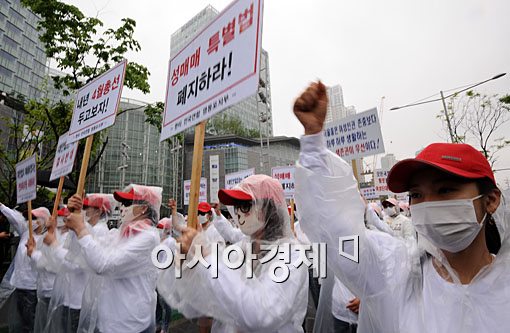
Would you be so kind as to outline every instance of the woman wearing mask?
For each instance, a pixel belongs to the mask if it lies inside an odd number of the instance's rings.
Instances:
[[[46,207],[40,207],[31,211],[34,218],[32,225],[34,239],[29,239],[28,222],[21,213],[6,206],[0,203],[0,211],[19,235],[20,239],[16,254],[12,263],[13,269],[8,270],[13,272],[10,277],[6,275],[11,286],[15,287],[16,308],[9,311],[12,315],[9,316],[11,331],[30,332],[33,330],[37,300],[37,280],[38,276],[37,271],[32,264],[27,252],[27,243],[31,242],[33,246],[42,239],[41,236],[44,232],[46,228],[46,222],[51,214]]]
[[[86,263],[94,275],[88,282],[83,297],[79,331],[93,331],[105,333],[124,332],[128,333],[155,332],[156,291],[157,270],[151,261],[151,252],[159,243],[159,236],[155,227],[159,219],[162,188],[146,186],[132,184],[122,191],[115,192],[114,196],[116,200],[122,203],[121,218],[121,224],[118,235],[107,244],[102,244],[92,237],[84,222],[83,213],[74,213],[67,218],[66,224],[77,236],[79,245]],[[69,201],[68,207],[76,212],[80,212],[82,203],[80,196],[74,195]]]
[[[397,193],[409,190],[411,201],[410,208],[420,247],[382,233],[367,233],[362,224],[364,209],[350,165],[324,147],[322,130],[327,108],[327,98],[324,85],[320,82],[312,84],[295,102],[294,113],[304,126],[305,134],[301,139],[301,153],[296,172],[297,203],[302,207],[300,216],[302,227],[312,241],[326,241],[328,245],[328,266],[361,300],[362,305],[359,332],[507,332],[510,324],[507,308],[510,303],[510,266],[508,262],[509,246],[507,235],[508,214],[504,211],[500,191],[497,187],[491,167],[482,154],[468,144],[431,144],[414,158],[399,162],[390,171],[387,182],[390,190]],[[336,254],[339,248],[339,236],[359,235],[359,261],[355,262]],[[393,255],[380,255],[388,251]]]
[[[306,265],[302,265],[298,268],[280,259],[277,251],[283,251],[285,244],[295,245],[297,243],[290,229],[290,223],[282,188],[278,181],[265,175],[254,175],[243,180],[234,190],[221,190],[218,194],[220,201],[227,206],[232,206],[239,228],[246,236],[233,245],[241,249],[246,257],[251,256],[237,269],[228,268],[223,257],[226,250],[222,245],[218,246],[217,260],[213,260],[212,245],[204,233],[189,229],[183,230],[183,235],[179,240],[182,245],[182,250],[188,254],[182,265],[182,279],[176,279],[174,269],[164,271],[158,282],[158,290],[168,303],[189,318],[207,316],[214,319],[212,332],[302,332],[301,325],[305,316],[308,290],[307,269]],[[200,263],[190,269],[188,263],[197,253],[197,246],[202,249],[202,254],[207,262],[217,264],[217,279],[213,267],[207,268]],[[270,275],[272,264],[281,264],[283,273],[288,266],[288,278],[280,283],[274,281]],[[290,262],[295,262],[299,253],[295,251],[289,251]],[[278,255],[274,260],[266,257],[271,253]],[[230,258],[240,254],[230,254]]]

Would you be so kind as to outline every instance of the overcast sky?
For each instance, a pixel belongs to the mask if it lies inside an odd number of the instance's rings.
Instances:
[[[446,137],[436,116],[442,107],[440,102],[397,111],[389,111],[390,107],[411,103],[437,93],[484,80],[502,72],[510,72],[510,45],[508,41],[510,30],[510,1],[506,0],[372,0],[356,1],[334,0],[265,0],[263,46],[269,53],[274,125],[274,135],[300,136],[303,131],[298,121],[290,117],[293,100],[310,81],[320,78],[328,85],[340,84],[343,88],[345,105],[354,105],[359,112],[381,104],[381,97],[385,95],[382,119],[382,129],[387,153],[395,153],[398,159],[413,157],[416,151],[433,142],[444,141]],[[108,28],[118,26],[122,17],[134,18],[137,23],[135,36],[142,46],[141,52],[129,56],[130,60],[146,65],[150,71],[151,93],[147,95],[125,90],[124,96],[151,102],[164,100],[170,43],[170,35],[208,4],[221,11],[231,0],[146,0],[66,0],[81,9],[86,15],[99,17]],[[478,91],[490,94],[510,94],[510,74],[500,79],[480,86]],[[510,147],[501,154],[496,168],[510,168]],[[503,171],[496,174],[503,188],[507,187],[504,180],[510,177],[510,171]],[[510,123],[497,134],[510,136]]]

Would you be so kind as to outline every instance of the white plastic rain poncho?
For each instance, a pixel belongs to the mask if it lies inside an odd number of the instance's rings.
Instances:
[[[510,322],[507,309],[510,303],[509,262],[509,246],[507,228],[509,217],[502,204],[494,216],[501,236],[502,246],[494,262],[479,272],[469,285],[447,282],[441,279],[432,266],[431,256],[427,255],[411,242],[406,242],[383,233],[376,233],[364,229],[363,222],[364,206],[361,200],[351,167],[339,157],[326,150],[322,134],[302,136],[300,159],[296,169],[296,201],[299,206],[302,228],[312,241],[325,241],[328,245],[328,268],[356,295],[361,299],[361,307],[358,332],[507,332]],[[339,255],[339,236],[359,235],[359,264]],[[440,252],[432,247],[426,250],[441,261]]]
[[[28,222],[19,211],[10,209],[4,205],[0,205],[0,212],[6,217],[8,221],[20,237],[19,243],[13,263],[14,267],[9,283],[16,288],[27,290],[37,290],[37,272],[33,267],[27,254],[26,244],[29,237],[28,226]],[[35,230],[39,224],[33,219],[33,229]],[[40,237],[34,233],[34,238],[38,241]]]
[[[62,237],[57,237],[58,243],[44,249],[51,268],[57,272],[51,299],[49,306],[47,325],[45,329],[46,332],[73,332],[77,331],[81,314],[82,300],[86,284],[94,277],[93,271],[88,266],[78,243],[78,240],[74,232],[68,232]],[[89,232],[96,240],[102,244],[108,244],[113,234],[109,232],[106,222],[109,218],[112,196],[101,194],[90,194],[84,201],[84,207],[92,207],[100,211],[100,216],[94,225],[86,223],[86,226]],[[84,215],[88,214],[83,212]]]
[[[160,243],[159,234],[155,227],[159,219],[162,188],[137,185],[131,184],[123,191],[114,193],[115,199],[123,203],[122,212],[122,223],[116,237],[110,240],[110,244],[106,245],[98,242],[90,235],[86,235],[78,240],[84,259],[94,275],[88,282],[84,292],[79,330],[81,332],[98,332],[109,333],[116,332],[137,333],[153,327],[155,321],[157,268],[152,264],[151,257],[152,250]],[[138,216],[133,215],[135,206],[142,207],[143,214]]]
[[[297,269],[292,263],[297,262],[298,254],[293,248],[298,243],[290,231],[290,223],[282,188],[278,181],[263,175],[254,175],[245,179],[233,190],[222,190],[219,194],[221,202],[230,206],[234,203],[225,201],[234,192],[243,196],[244,207],[237,210],[236,219],[243,232],[252,237],[243,237],[229,248],[225,248],[223,244],[218,245],[218,259],[214,260],[211,248],[213,244],[203,233],[199,233],[194,239],[186,258],[181,264],[182,278],[176,280],[174,267],[165,270],[158,281],[158,291],[171,307],[176,309],[188,318],[208,316],[213,318],[213,332],[302,332],[302,324],[306,312],[308,289],[308,274],[307,266],[302,264]],[[239,269],[229,269],[223,258],[227,250],[234,247],[241,249],[244,253],[246,259]],[[285,268],[289,269],[288,279],[280,283],[273,281],[270,274],[272,264],[282,265],[276,272],[276,276],[281,276]],[[193,267],[190,263],[198,251],[195,246],[201,247],[203,258],[211,265],[209,269],[200,263]],[[285,244],[290,244],[291,248],[287,253],[291,263],[287,264],[279,258],[285,248]],[[232,262],[242,258],[242,254],[229,254]],[[253,267],[253,278],[246,278],[248,267]],[[247,258],[250,252],[255,258],[251,266]],[[256,254],[259,246],[268,250]],[[271,253],[275,254],[275,259],[269,261]],[[216,271],[213,267],[217,267],[217,278],[213,277]]]
[[[75,332],[77,331],[82,303],[83,294],[88,275],[90,271],[83,259],[77,242],[79,241],[73,231],[69,231],[57,239],[57,242],[48,247],[44,247],[42,250],[46,257],[52,270],[57,272],[49,306],[47,325],[44,332],[53,333]]]
[[[83,208],[85,212],[85,216],[86,220],[91,226],[91,233],[95,239],[104,244],[107,244],[114,235],[115,231],[111,234],[109,229],[107,223],[111,216],[112,212],[112,208],[114,205],[113,201],[115,200],[112,194],[91,193],[87,195],[83,202]],[[90,208],[98,210],[99,214],[99,218],[95,221],[88,217],[86,211]]]
[[[20,329],[23,325],[23,320],[22,308],[29,309],[31,320],[35,320],[35,315],[37,296],[35,295],[26,300],[32,304],[21,304],[18,298],[18,292],[12,293],[15,289],[21,292],[28,291],[32,293],[38,289],[38,272],[27,253],[26,245],[29,238],[28,222],[20,212],[9,208],[4,205],[0,204],[0,211],[5,217],[20,237],[20,239],[14,259],[9,269],[2,282],[2,287],[3,297],[11,297],[11,302],[7,305],[9,314],[9,324],[11,332]],[[40,207],[31,211],[33,219],[32,228],[34,231],[40,226],[45,227],[45,223],[49,216],[48,208]],[[42,243],[42,236],[35,233],[32,234],[37,244]],[[13,294],[8,296],[6,294]]]

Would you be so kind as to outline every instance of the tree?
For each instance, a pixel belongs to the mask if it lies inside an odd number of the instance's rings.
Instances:
[[[68,95],[94,79],[125,58],[129,51],[140,51],[140,45],[134,38],[135,20],[124,18],[120,27],[116,29],[111,28],[103,29],[103,24],[99,19],[85,16],[77,7],[55,0],[22,0],[22,4],[27,7],[41,18],[38,24],[41,40],[45,48],[47,56],[55,60],[57,68],[65,74],[51,77],[53,85]],[[23,108],[18,108],[18,116],[8,120],[9,138],[12,150],[6,145],[0,145],[0,201],[10,205],[15,203],[15,164],[34,153],[38,154],[38,170],[51,168],[58,137],[68,130],[72,116],[73,102],[59,101],[51,101],[46,98],[28,101]],[[145,66],[129,61],[126,69],[125,86],[148,93],[150,89],[148,82],[149,72]],[[96,134],[88,174],[93,170],[106,146],[108,139]],[[70,179],[77,183],[79,168],[75,167]],[[76,160],[80,162],[83,152],[83,144],[80,144]],[[22,104],[26,101],[20,101],[15,105]]]
[[[241,136],[242,137],[255,138],[260,136],[260,131],[253,129],[248,129],[243,125],[241,120],[236,116],[230,116],[225,113],[221,113],[211,118],[208,122],[206,127],[207,131],[213,133],[217,135],[229,135],[229,134]]]
[[[510,144],[510,138],[504,137],[494,137],[499,129],[510,120],[510,95],[506,95],[502,97],[495,95],[483,95],[469,90],[465,95],[455,95],[451,97],[448,103],[447,109],[451,130],[446,125],[446,119],[444,111],[438,116],[443,122],[449,136],[454,138],[454,142],[475,144],[484,155],[493,167],[498,158],[498,153]]]

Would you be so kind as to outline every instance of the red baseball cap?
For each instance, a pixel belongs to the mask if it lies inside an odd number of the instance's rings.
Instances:
[[[424,167],[429,166],[462,178],[473,179],[480,179],[487,178],[497,185],[490,165],[484,155],[473,147],[467,144],[451,143],[432,143],[424,149],[414,158],[401,161],[394,165],[388,174],[387,181],[388,186],[391,191],[397,193],[408,191],[411,178]]]
[[[212,207],[206,202],[200,202],[198,205],[198,211],[205,213],[211,211]]]
[[[88,196],[83,200],[83,206],[84,208],[91,207],[99,209],[104,212],[108,212],[107,213],[111,211],[111,205],[109,200],[107,196],[106,195],[92,194]]]
[[[64,207],[60,209],[57,212],[58,216],[67,216],[71,213],[70,212],[67,207]]]
[[[241,201],[253,201],[253,199],[251,195],[241,190],[233,189],[227,190],[229,189],[221,189],[218,193],[218,197],[221,203],[228,206],[231,206]]]

